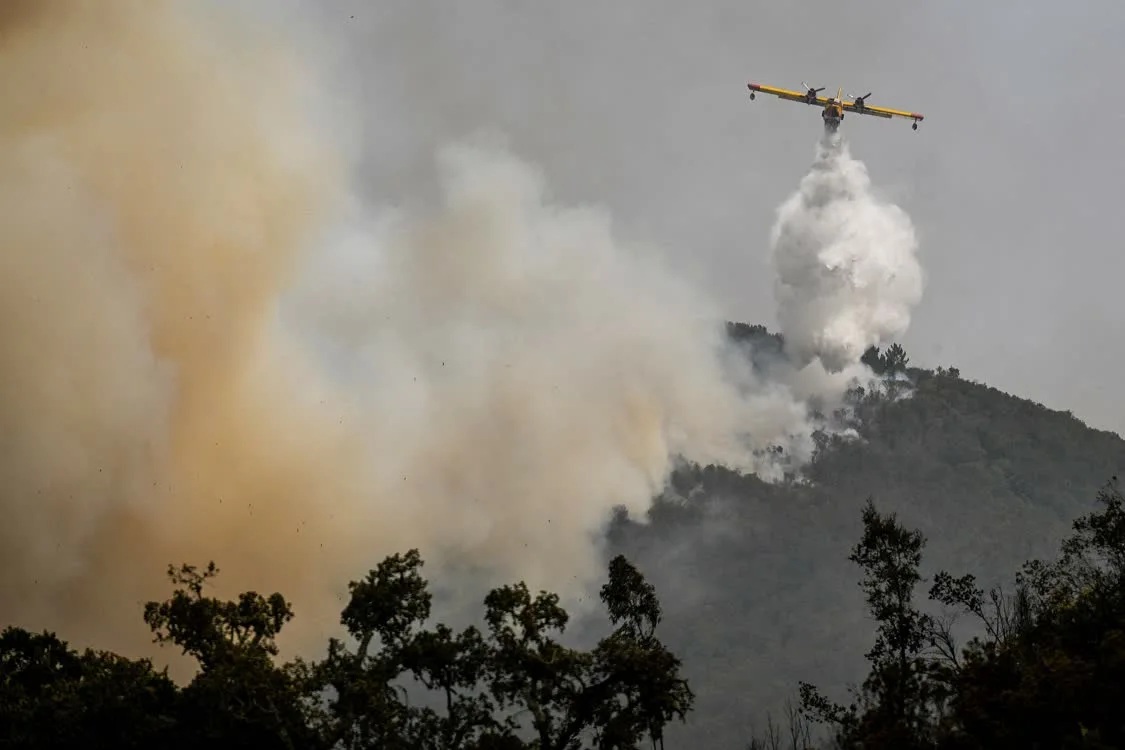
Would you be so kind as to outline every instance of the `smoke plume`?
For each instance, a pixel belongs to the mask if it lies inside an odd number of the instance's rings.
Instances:
[[[318,77],[278,30],[198,4],[119,0],[115,2],[6,2],[0,14],[4,50],[0,76],[0,221],[3,225],[0,328],[5,386],[0,393],[0,513],[0,608],[5,620],[128,653],[146,650],[141,602],[166,595],[165,565],[215,560],[223,571],[214,593],[228,597],[248,588],[286,593],[298,611],[288,634],[302,650],[336,624],[344,585],[389,553],[419,545],[436,579],[444,568],[576,594],[599,569],[595,539],[614,505],[644,510],[678,456],[763,471],[760,448],[808,438],[805,409],[784,387],[764,385],[724,350],[719,312],[640,249],[621,240],[603,211],[552,205],[541,175],[494,143],[471,143],[443,150],[438,162],[442,201],[428,208],[377,211],[353,197],[340,146],[316,124],[325,111],[307,106]],[[788,303],[788,326],[825,317],[801,315]],[[840,191],[864,181],[846,168]]]
[[[779,325],[791,354],[801,368],[817,357],[827,372],[839,372],[856,363],[869,346],[883,344],[906,331],[912,309],[919,303],[923,290],[923,273],[915,254],[918,244],[910,217],[897,206],[882,201],[874,194],[865,165],[852,157],[842,134],[826,130],[811,169],[792,196],[781,205],[771,238],[771,254],[777,275],[775,287]]]

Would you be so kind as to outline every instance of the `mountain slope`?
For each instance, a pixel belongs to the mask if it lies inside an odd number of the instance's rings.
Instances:
[[[856,401],[857,440],[824,440],[806,474],[811,483],[772,485],[716,467],[688,467],[676,474],[670,495],[657,503],[646,524],[620,517],[611,531],[609,553],[622,552],[637,562],[657,586],[667,614],[662,632],[669,646],[683,657],[698,699],[692,721],[670,738],[670,748],[686,739],[715,748],[744,748],[753,720],[763,721],[766,709],[777,713],[784,699],[795,694],[797,680],[809,680],[843,700],[845,684],[861,681],[873,630],[865,618],[857,571],[846,559],[861,530],[860,509],[869,495],[883,511],[896,511],[905,527],[920,529],[929,540],[922,565],[928,574],[944,567],[954,574],[973,572],[984,585],[1007,581],[1024,559],[1053,556],[1074,517],[1092,510],[1098,487],[1125,468],[1125,442],[1117,434],[1091,429],[1069,414],[960,378],[956,370],[908,368],[913,394],[898,401],[865,393]],[[751,343],[761,365],[780,352],[785,343],[760,327],[731,326],[732,336]]]

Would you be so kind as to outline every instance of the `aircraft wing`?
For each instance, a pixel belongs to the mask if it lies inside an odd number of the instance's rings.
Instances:
[[[814,103],[821,106],[827,105],[828,101],[825,97],[816,97],[815,102],[809,102],[804,93],[758,84],[750,83],[747,87],[752,91],[766,93],[774,95],[780,98],[803,103]]]
[[[843,107],[846,112],[851,112],[890,119],[894,117],[900,117],[916,121],[920,121],[924,119],[923,114],[880,107],[872,105],[867,105],[861,108],[856,106],[854,102],[843,102]]]

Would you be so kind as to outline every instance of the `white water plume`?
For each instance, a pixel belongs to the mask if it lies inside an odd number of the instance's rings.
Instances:
[[[911,220],[901,208],[880,199],[874,192],[865,164],[852,157],[842,134],[826,131],[817,148],[816,160],[796,191],[781,205],[771,237],[771,258],[777,273],[775,288],[780,328],[790,353],[799,368],[818,358],[828,372],[839,372],[858,362],[866,348],[887,343],[908,329],[912,309],[920,302],[924,284],[922,269],[915,254],[919,243]]]

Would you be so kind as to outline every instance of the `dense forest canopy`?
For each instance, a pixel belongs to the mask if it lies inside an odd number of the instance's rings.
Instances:
[[[274,640],[293,614],[282,594],[247,593],[232,602],[207,597],[203,585],[216,568],[172,567],[173,595],[138,611],[158,638],[194,657],[201,669],[189,686],[177,686],[151,664],[97,651],[75,651],[54,635],[10,627],[0,638],[0,747],[189,746],[487,748],[633,748],[663,741],[670,747],[780,747],[785,731],[810,744],[817,737],[870,747],[1027,747],[1033,738],[1051,747],[1121,747],[1125,730],[1113,710],[1125,680],[1124,529],[1121,494],[1109,480],[1125,466],[1125,440],[1089,428],[1073,417],[962,378],[955,368],[914,368],[902,347],[868,351],[864,361],[901,391],[852,391],[845,419],[856,436],[819,435],[816,454],[801,476],[776,484],[711,466],[683,466],[646,519],[616,518],[607,535],[604,630],[586,650],[566,645],[571,622],[555,596],[516,584],[494,590],[485,599],[479,625],[458,631],[428,622],[431,597],[417,550],[392,556],[352,586],[340,619],[351,640],[330,642],[321,661],[278,663]],[[747,343],[756,368],[769,369],[784,356],[784,339],[759,326],[730,324],[731,338]],[[410,697],[428,688],[431,701]],[[974,634],[983,639],[963,652]]]

